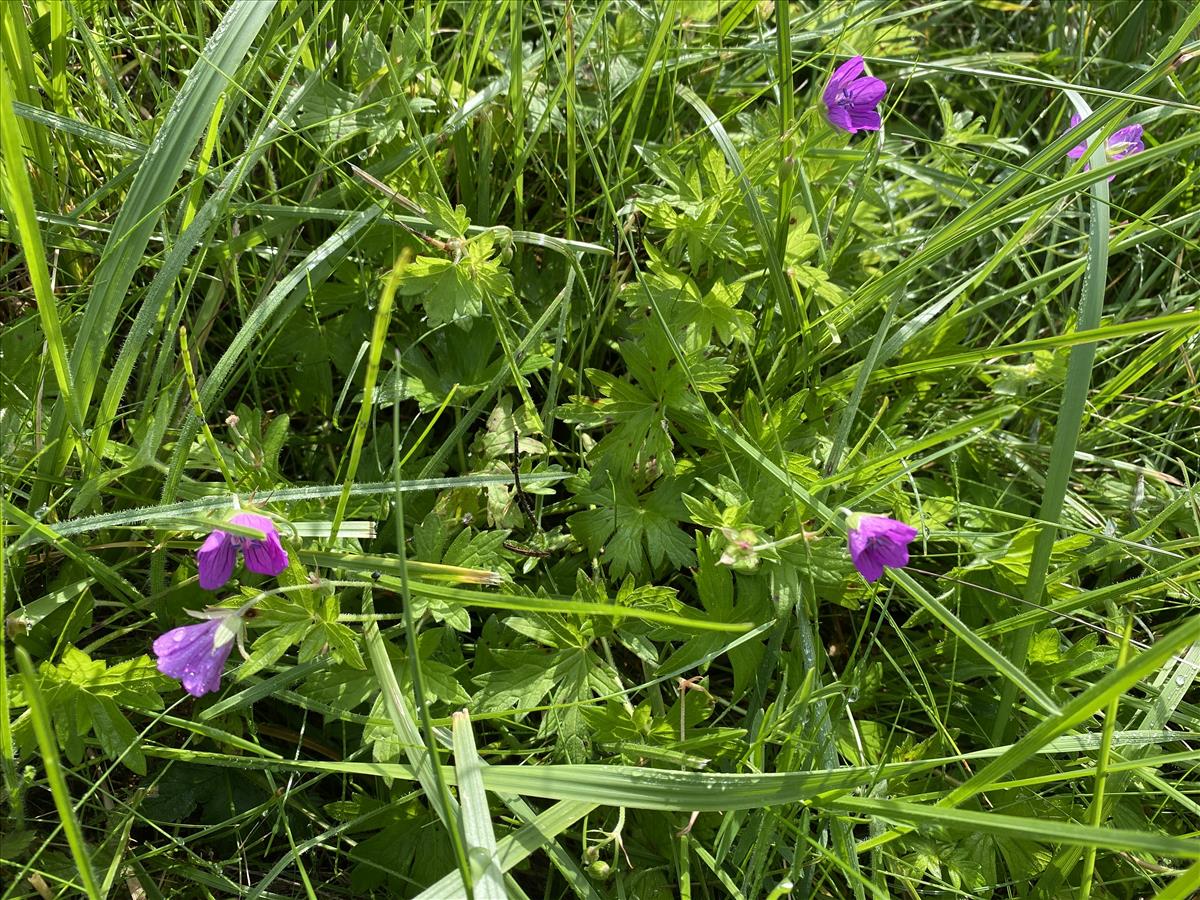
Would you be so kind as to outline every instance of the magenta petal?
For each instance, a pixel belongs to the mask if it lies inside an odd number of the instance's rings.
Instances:
[[[262,541],[248,540],[243,546],[243,554],[246,566],[249,570],[258,573],[273,576],[280,574],[289,565],[289,556],[282,546],[277,534],[273,531]]]
[[[834,126],[842,130],[853,134],[857,130],[851,120],[851,114],[849,110],[840,106],[831,106],[828,110],[828,120]]]
[[[1141,144],[1141,140],[1143,133],[1143,126],[1139,124],[1124,126],[1113,133],[1109,140],[1110,143],[1123,142]]]
[[[1141,139],[1143,130],[1141,125],[1131,125],[1117,130],[1109,139],[1108,144],[1112,160],[1115,161],[1144,150],[1144,144]]]
[[[909,542],[917,536],[917,530],[909,525],[886,516],[876,515],[862,515],[859,520],[858,529],[869,537],[883,536],[891,540]]]
[[[887,84],[881,79],[862,75],[864,62],[861,56],[857,56],[844,63],[836,69],[822,95],[830,124],[834,127],[852,134],[862,130],[880,130],[882,122],[876,108],[887,91]]]
[[[880,579],[884,566],[898,568],[907,565],[909,560],[908,545],[917,536],[917,530],[908,524],[883,516],[861,515],[851,519],[855,524],[848,532],[848,547],[855,567],[869,583]]]
[[[167,676],[178,679],[189,694],[198,697],[218,689],[223,670],[233,645],[233,641],[228,641],[220,647],[214,647],[215,636],[222,623],[222,619],[210,619],[197,624],[175,628],[162,635],[154,641],[153,650],[156,657],[158,670]]]
[[[856,528],[852,528],[849,532],[848,537],[848,546],[852,559],[857,560],[857,558],[866,552],[870,536],[860,529]]]
[[[277,575],[285,569],[290,561],[281,544],[275,524],[268,517],[249,513],[242,513],[231,518],[234,523],[261,531],[264,535],[263,539],[242,538],[241,544],[246,566],[250,571],[273,576]]]
[[[888,85],[883,80],[871,77],[864,77],[857,80],[845,89],[854,107],[875,106],[880,102],[886,93]]]
[[[890,567],[899,568],[906,566],[909,561],[909,552],[906,544],[902,543],[883,541],[879,541],[871,549],[871,556],[882,564]]]
[[[866,67],[862,55],[857,55],[847,59],[835,69],[831,76],[830,83],[841,87],[859,77]]]
[[[869,550],[852,559],[855,567],[866,581],[873,583],[882,576],[884,564]]]
[[[230,520],[233,524],[257,530],[267,535],[276,533],[276,529],[272,520],[265,516],[253,513],[242,512],[235,515]]]
[[[1070,150],[1067,154],[1069,158],[1077,159],[1082,157],[1086,151],[1087,147],[1086,140]],[[1070,128],[1074,128],[1079,125],[1082,120],[1078,114],[1073,114],[1070,119]]]
[[[860,130],[875,131],[881,129],[881,119],[878,113],[873,109],[850,109],[849,116],[852,127],[850,132],[854,133]]]
[[[864,58],[860,55],[849,59],[834,70],[823,93],[823,98],[827,106],[833,107],[839,93],[844,89],[861,74],[865,67]]]
[[[199,571],[199,583],[202,588],[208,590],[216,590],[228,581],[234,568],[236,552],[232,536],[220,530],[214,530],[204,542],[196,554]]]

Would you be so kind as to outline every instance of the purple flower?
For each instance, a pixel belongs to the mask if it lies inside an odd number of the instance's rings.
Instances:
[[[860,130],[880,130],[881,120],[876,108],[888,89],[886,83],[880,79],[863,75],[864,61],[862,56],[855,56],[842,64],[834,71],[823,93],[829,122],[837,128],[853,134]]]
[[[861,514],[852,514],[849,518],[849,551],[855,566],[861,575],[869,582],[875,582],[881,577],[885,566],[899,568],[909,564],[908,544],[917,536],[917,530],[911,526],[885,516]]]
[[[239,513],[231,518],[231,523],[264,532],[264,539],[256,539],[233,535],[218,529],[212,532],[196,553],[200,587],[209,590],[216,590],[225,584],[231,576],[236,561],[237,549],[241,549],[247,567],[250,571],[273,576],[283,571],[289,564],[288,554],[281,545],[277,531],[272,521],[267,517],[250,513]]]
[[[1136,124],[1123,127],[1114,132],[1107,140],[1105,148],[1106,161],[1114,162],[1144,150],[1144,144],[1142,140],[1143,129],[1141,125]],[[1069,158],[1078,159],[1084,156],[1088,150],[1088,145],[1085,141],[1072,149],[1067,154]],[[1082,120],[1077,113],[1071,117],[1070,122],[1071,129],[1078,126]],[[1090,163],[1084,166],[1085,171],[1090,170]],[[1111,182],[1115,176],[1109,176]]]
[[[199,697],[218,689],[224,666],[230,654],[235,638],[240,638],[243,620],[239,609],[224,609],[190,614],[208,619],[204,622],[175,628],[158,637],[153,644],[153,651],[157,659],[157,669],[165,675],[180,680],[187,693]]]

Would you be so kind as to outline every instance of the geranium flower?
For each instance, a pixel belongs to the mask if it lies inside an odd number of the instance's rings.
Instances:
[[[224,667],[236,639],[241,640],[243,624],[242,609],[217,609],[203,612],[188,612],[192,616],[207,619],[203,622],[175,628],[158,637],[153,644],[158,670],[169,677],[180,680],[187,693],[199,697],[218,689]]]
[[[1111,135],[1106,142],[1105,153],[1107,161],[1114,162],[1136,153],[1144,150],[1144,144],[1142,140],[1143,128],[1139,123],[1120,128]],[[1088,151],[1088,143],[1084,141],[1072,149],[1067,154],[1069,158],[1078,159],[1084,156]],[[1071,129],[1078,126],[1083,119],[1076,113],[1070,120]],[[1085,171],[1090,170],[1090,163],[1084,166]],[[1112,181],[1115,176],[1110,175],[1108,180]]]
[[[250,571],[273,576],[282,572],[289,565],[289,557],[281,544],[274,523],[267,517],[251,513],[239,513],[230,519],[233,524],[248,527],[263,532],[264,539],[254,539],[231,534],[219,529],[213,531],[198,550],[196,555],[199,572],[199,582],[201,587],[208,590],[216,590],[225,584],[231,576],[236,560],[238,547],[242,552],[246,566]]]
[[[860,130],[880,130],[881,118],[876,108],[887,91],[887,85],[883,80],[863,75],[864,61],[862,56],[855,56],[842,64],[834,71],[823,93],[823,100],[827,109],[827,118],[833,126],[852,134]]]
[[[909,564],[908,544],[917,536],[917,530],[909,525],[885,516],[854,513],[849,516],[849,550],[855,567],[868,582],[875,582],[881,577],[885,566],[899,568]]]

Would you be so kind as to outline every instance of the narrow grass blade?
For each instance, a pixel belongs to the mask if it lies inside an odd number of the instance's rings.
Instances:
[[[1035,842],[1149,853],[1161,856],[1200,860],[1200,841],[1128,829],[1105,828],[1039,817],[1031,818],[971,810],[949,809],[900,801],[843,797],[828,801],[817,800],[816,805],[830,809],[874,816],[894,822],[962,830],[977,834],[989,834]]]
[[[469,713],[464,710],[453,714],[453,734],[454,760],[467,854],[472,867],[472,896],[477,900],[507,900],[503,875],[498,862],[496,841],[483,782],[481,765],[471,728]]]
[[[1068,488],[1083,421],[1097,348],[1094,342],[1072,347],[1068,360],[1066,379],[1060,404],[1038,518],[1044,523],[1036,536],[1024,591],[1024,599],[1032,605],[1042,602],[1048,568]],[[1099,326],[1103,307],[1109,256],[1109,188],[1107,179],[1102,177],[1092,183],[1091,194],[1086,275],[1077,318],[1077,330],[1092,330]],[[1004,686],[992,732],[993,741],[999,742],[1012,731],[1010,720],[1015,694],[1012,684]],[[1031,625],[1014,634],[1011,653],[1015,665],[1023,668],[1033,634]],[[1068,91],[1082,118],[1086,118],[1091,111],[1079,95]],[[1102,146],[1093,153],[1093,164],[1103,171],[1105,150]]]
[[[1200,861],[1192,865],[1165,888],[1156,895],[1155,900],[1194,900],[1197,891],[1200,891]]]
[[[411,258],[411,251],[405,249],[398,257],[381,290],[380,301],[375,313],[363,386],[363,399],[353,427],[348,459],[346,463],[343,488],[334,514],[332,528],[337,531],[343,518],[357,471],[376,396],[375,388],[388,331],[391,321],[391,314],[397,287]]]
[[[84,315],[69,361],[80,414],[85,416],[121,309],[156,222],[174,191],[181,171],[196,146],[216,102],[275,6],[274,0],[234,0],[183,85],[162,126],[151,145],[122,207],[92,278],[93,287],[84,308]],[[51,479],[59,478],[71,446],[66,440],[66,418],[60,415],[51,423],[50,442],[57,445],[44,459],[42,487],[32,501],[35,506],[43,502]]]
[[[12,731],[11,696],[9,688],[8,640],[0,640],[0,770],[3,776],[3,783],[9,797],[14,797],[19,789],[19,784],[16,767],[16,754]],[[0,533],[0,627],[8,634],[17,634],[15,620],[9,619],[7,586],[8,582],[7,561],[9,551],[4,535]],[[5,522],[9,500],[5,491],[0,491],[0,524]]]
[[[904,294],[899,288],[892,296],[884,312],[865,357],[859,368],[857,377],[847,403],[840,413],[832,445],[822,471],[827,481],[836,474],[849,439],[866,388],[871,376],[883,355],[882,351],[893,319]]]
[[[161,311],[196,246],[203,246],[217,225],[220,215],[226,211],[231,198],[249,173],[273,144],[280,132],[318,80],[319,73],[313,73],[300,88],[293,91],[277,116],[271,113],[290,79],[290,67],[283,77],[246,152],[200,209],[194,219],[170,248],[162,265],[150,285],[122,346],[107,382],[95,419],[91,444],[94,459],[98,459],[106,442],[128,383],[143,347],[153,336]]]
[[[507,872],[526,859],[544,845],[595,809],[597,805],[586,801],[561,801],[531,819],[519,829],[498,842],[495,854],[497,864],[501,871]],[[457,872],[451,872],[422,892],[415,900],[467,900],[467,895]],[[599,896],[585,878],[574,885],[578,894],[591,900],[599,900]]]
[[[1014,689],[1022,692],[1051,716],[1060,714],[1060,707],[1013,662],[977,635],[974,630],[955,615],[908,573],[899,569],[892,569],[889,574],[915,600],[935,618],[949,629],[955,636],[979,655]]]
[[[787,336],[794,335],[799,327],[799,305],[784,273],[776,242],[749,177],[738,153],[723,125],[704,101],[685,85],[676,85],[676,93],[699,113],[710,133],[720,148],[741,186],[744,203],[755,229],[755,233],[767,259],[767,266],[775,300],[778,304],[783,316]]]
[[[7,65],[0,68],[0,144],[3,148],[2,199],[6,214],[15,226],[35,298],[61,401],[74,428],[82,429],[80,414],[76,401],[56,298],[52,287],[25,158],[21,136],[13,109],[13,90]]]
[[[513,766],[490,766],[484,773],[484,785],[492,791],[559,800],[587,800],[610,806],[681,812],[704,811],[729,811],[805,801],[825,792],[851,789],[886,776],[889,767],[840,769],[755,775],[702,773],[620,766],[583,764],[538,766],[536,770]]]
[[[99,582],[132,605],[136,605],[142,598],[142,594],[122,576],[95,555],[87,552],[73,542],[63,539],[48,525],[36,519],[17,507],[9,505],[6,511],[9,517],[26,531],[9,549],[10,553],[22,546],[36,542],[26,539],[36,535],[38,541],[52,544],[55,550],[79,565]]]
[[[362,630],[372,668],[379,683],[389,716],[410,764],[410,770],[424,790],[427,800],[447,827],[458,828],[459,812],[457,803],[451,798],[449,803],[443,803],[442,794],[430,754],[422,739],[411,702],[401,690],[393,669],[393,664],[387,652],[386,644],[375,623],[369,622]]]
[[[26,13],[23,4],[5,3],[0,11],[0,58],[11,81],[9,85],[13,99],[35,108],[41,99],[38,87],[42,79],[33,54],[33,43],[29,38],[26,20]],[[47,136],[38,129],[19,127],[20,139],[28,148],[34,163],[35,171],[41,173],[48,187],[55,188],[50,176],[54,171],[54,162]]]
[[[182,517],[230,507],[231,497],[226,492],[202,498],[76,518],[46,525],[18,541],[13,550],[45,541],[115,527],[138,525],[168,524]],[[458,488],[484,488],[494,484],[511,485],[514,481],[512,474],[482,473],[477,475],[411,479],[400,482],[399,490],[404,493],[434,491]],[[286,488],[259,494],[256,499],[263,504],[283,504],[338,497],[343,489],[341,484]],[[367,497],[393,493],[398,487],[391,482],[365,482],[354,485],[351,490],[351,497]],[[522,483],[543,484],[555,483],[567,478],[569,474],[551,472],[522,476]]]
[[[890,297],[892,305],[908,280],[923,267],[930,266],[959,246],[993,227],[993,213],[1028,180],[1052,162],[1056,163],[1089,129],[1081,125],[1051,142],[1029,160],[923,243],[921,248],[882,277],[868,284],[851,298],[849,308],[856,311],[873,308],[885,297]],[[1167,43],[1150,69],[1125,89],[1124,96],[1135,96],[1142,93],[1169,72],[1181,47],[1200,22],[1200,7],[1196,7]],[[841,413],[838,436],[846,435],[836,443],[829,460],[836,462],[848,438],[865,386],[879,357],[877,348],[875,355],[860,366],[851,399]],[[1100,108],[1090,120],[1090,128],[1103,128],[1128,110],[1129,101],[1114,98]],[[1017,209],[1031,211],[1046,202],[1045,191],[1034,191],[1010,205],[1012,214],[1006,213],[1000,221],[1012,220]],[[1049,188],[1051,192],[1065,188],[1067,180]],[[876,336],[876,344],[882,345],[882,329]],[[833,467],[826,467],[826,476],[833,473]],[[1143,166],[1148,161],[1143,158],[1136,163]],[[1104,176],[1095,173],[1094,179],[1103,180]]]
[[[413,696],[413,704],[400,694],[397,681],[376,622],[370,621],[363,634],[371,633],[369,646],[373,665],[387,694],[388,711],[399,736],[406,745],[410,761],[421,776],[427,799],[437,812],[449,837],[463,883],[469,887],[472,881],[472,866],[467,854],[460,806],[450,792],[444,767],[440,765],[437,737],[433,722],[420,649],[418,628],[407,578],[404,497],[401,490],[400,441],[400,406],[395,403],[392,408],[392,474],[394,487],[392,516],[400,565],[399,592]],[[363,611],[370,616],[375,613],[373,592],[369,587],[364,594]],[[420,715],[420,731],[415,720],[415,715]],[[397,349],[395,364],[399,364]]]
[[[950,369],[1043,350],[1051,350],[1158,333],[1189,334],[1200,327],[1200,311],[1188,311],[1123,322],[1107,324],[1093,329],[1081,330],[999,346],[976,349],[934,357],[877,370],[871,380],[884,382],[917,375],[924,375],[940,369]],[[843,390],[850,379],[850,374],[836,375],[826,383],[826,389],[835,393]]]
[[[1127,691],[1148,675],[1162,666],[1182,647],[1200,638],[1200,616],[1196,616],[1163,637],[1150,648],[1079,694],[1056,715],[1045,719],[1031,729],[1027,735],[946,795],[937,805],[944,807],[959,806],[1011,771],[1018,765],[1035,754],[1048,742],[1078,725],[1107,705],[1113,697]],[[895,830],[878,837],[874,837],[859,845],[860,852],[888,842],[899,835]]]
[[[147,145],[141,141],[96,126],[92,124],[18,101],[13,101],[13,111],[21,118],[65,134],[71,134],[101,146],[108,147],[136,157],[144,156],[148,149]]]
[[[291,314],[300,301],[302,291],[307,295],[314,285],[323,281],[348,252],[354,238],[378,216],[378,209],[374,208],[357,214],[336,231],[281,280],[253,310],[212,370],[199,395],[204,409],[214,409],[227,390],[228,384],[253,339],[266,336],[278,328]],[[162,503],[168,504],[175,499],[189,458],[192,442],[200,429],[200,423],[194,414],[189,414],[181,427],[174,452],[169,463],[162,494]],[[160,592],[165,584],[163,559],[159,555],[152,563],[152,586]]]
[[[92,866],[92,862],[65,778],[49,712],[39,686],[39,679],[31,659],[23,647],[17,647],[16,656],[24,690],[51,793],[80,879],[82,889],[91,900],[99,900],[103,897]]]
[[[669,625],[692,632],[716,632],[739,633],[747,631],[753,627],[752,622],[734,623],[720,622],[698,615],[681,615],[608,603],[595,603],[568,599],[529,597],[514,594],[486,593],[446,585],[414,582],[410,586],[412,592],[468,607],[499,609],[514,611],[610,616],[617,619],[626,618]],[[399,590],[399,578],[383,576],[375,580],[382,586]]]
[[[1108,786],[1108,774],[1112,759],[1112,739],[1119,713],[1120,695],[1113,694],[1104,716],[1101,747],[1098,752],[1093,793],[1089,811],[1089,825],[1098,828],[1107,820],[1109,803],[1105,801]],[[1080,900],[1087,900],[1091,892],[1095,873],[1096,845],[1090,844],[1084,852],[1084,865],[1081,879]],[[1132,618],[1127,616],[1117,663],[1118,669],[1126,663],[1132,628]]]

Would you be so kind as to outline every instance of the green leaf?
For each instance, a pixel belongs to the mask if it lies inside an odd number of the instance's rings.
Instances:
[[[402,296],[420,296],[431,327],[454,322],[465,330],[469,328],[472,320],[482,315],[485,296],[497,301],[513,294],[511,277],[501,262],[495,248],[496,234],[490,231],[482,233],[463,244],[462,255],[454,258],[419,256],[406,268],[396,291]]]
[[[502,546],[509,533],[505,531],[476,531],[469,527],[461,530],[446,550],[440,561],[445,564],[480,569],[495,569],[503,565]]]
[[[590,732],[584,720],[581,708],[583,703],[590,699],[592,692],[589,685],[589,675],[594,663],[594,656],[586,650],[566,650],[561,652],[559,660],[555,667],[556,686],[551,699],[551,708],[544,716],[537,736],[544,739],[553,734],[555,741],[555,755],[565,763],[581,763],[590,757]]]
[[[173,684],[160,674],[149,657],[143,656],[108,667],[103,659],[94,659],[74,646],[67,646],[59,665],[44,661],[40,667],[40,689],[51,713],[54,729],[65,754],[74,765],[83,762],[86,735],[94,732],[105,753],[114,760],[123,755],[122,763],[140,775],[146,772],[145,758],[137,741],[137,734],[121,710],[121,704],[144,710],[162,709],[164,704],[159,693]],[[20,724],[13,732],[18,746],[31,747],[33,738],[32,730]],[[19,692],[13,699],[14,705],[24,705],[25,699]]]
[[[88,708],[92,727],[106,755],[113,760],[120,758],[121,762],[137,774],[144,775],[147,771],[145,758],[138,744],[137,733],[116,704],[110,697],[84,693],[81,698]]]
[[[472,680],[480,688],[472,701],[472,707],[477,713],[496,712],[512,709],[527,709],[540,705],[554,687],[556,679],[555,666],[556,656],[527,651],[500,650],[494,652],[501,665],[490,671],[476,675]]]
[[[466,236],[471,223],[462,204],[452,207],[439,196],[427,193],[418,194],[417,200],[424,209],[426,217],[441,236],[462,239]]]
[[[301,642],[309,630],[309,622],[304,621],[290,623],[274,627],[255,638],[249,657],[238,670],[239,679],[245,678],[275,663],[294,645]]]
[[[447,529],[445,521],[437,511],[431,511],[414,530],[413,538],[414,558],[427,562],[438,562],[442,560],[442,553],[447,536]]]
[[[677,526],[687,516],[681,498],[682,491],[676,478],[663,477],[647,495],[638,496],[627,480],[611,485],[611,491],[593,485],[586,474],[576,479],[572,488],[581,504],[595,507],[572,515],[567,521],[572,533],[592,555],[603,556],[613,577],[620,578],[626,574],[643,575],[660,569],[669,564],[676,569],[694,563],[691,538]]]
[[[349,627],[341,623],[335,622],[326,622],[320,626],[324,636],[324,640],[336,657],[353,668],[365,670],[366,666],[358,646],[359,640],[359,635]]]

